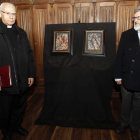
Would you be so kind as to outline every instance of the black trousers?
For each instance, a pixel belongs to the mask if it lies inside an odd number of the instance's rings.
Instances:
[[[122,102],[121,108],[120,119],[120,125],[124,127],[125,127],[129,126],[132,131],[138,131],[140,127],[140,92],[130,91],[126,89],[121,85]]]
[[[8,135],[12,134],[12,132],[21,127],[21,124],[23,117],[26,105],[26,93],[21,93],[23,94],[15,95],[0,95],[0,123],[1,131],[3,135]]]

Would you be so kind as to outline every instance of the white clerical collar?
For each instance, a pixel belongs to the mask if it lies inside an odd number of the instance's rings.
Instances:
[[[12,28],[12,26],[7,26],[7,28]]]

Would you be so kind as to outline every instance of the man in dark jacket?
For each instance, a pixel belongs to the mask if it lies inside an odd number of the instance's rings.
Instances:
[[[119,45],[116,59],[115,74],[115,80],[118,85],[121,85],[122,100],[121,111],[119,121],[120,119],[120,125],[116,128],[116,132],[118,133],[122,133],[124,132],[126,128],[130,127],[132,134],[132,136],[131,134],[133,140],[139,140],[139,136],[138,131],[140,127],[140,7],[139,7],[134,10],[135,15],[132,19],[134,20],[134,28],[132,28],[122,33],[122,34]]]
[[[26,105],[26,90],[33,84],[35,75],[35,65],[34,61],[33,52],[32,50],[25,31],[17,26],[15,23],[16,17],[16,11],[15,6],[9,3],[2,3],[0,9],[0,18],[1,16],[0,25],[0,67],[8,65],[12,66],[11,67],[12,83],[12,87],[1,88],[0,86],[0,125],[1,131],[4,136],[3,139],[6,140],[12,140],[12,132],[16,132],[22,135],[27,135],[28,131],[21,127],[21,124]]]

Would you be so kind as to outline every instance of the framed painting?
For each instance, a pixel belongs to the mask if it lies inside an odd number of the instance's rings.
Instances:
[[[74,29],[70,28],[63,28],[61,29],[53,29],[53,47],[52,52],[53,54],[64,55],[73,55],[73,37],[72,32],[73,34],[72,30]]]
[[[83,55],[92,56],[105,56],[105,29],[84,29],[84,36],[83,51]]]

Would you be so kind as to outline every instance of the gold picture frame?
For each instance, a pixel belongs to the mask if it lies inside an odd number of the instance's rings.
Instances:
[[[53,29],[53,47],[52,52],[53,54],[64,55],[62,54],[72,55],[73,53],[73,46],[72,42],[73,44],[72,31],[74,29],[70,28],[63,28],[61,29]]]
[[[84,36],[83,55],[92,56],[105,56],[105,29],[84,29]]]

